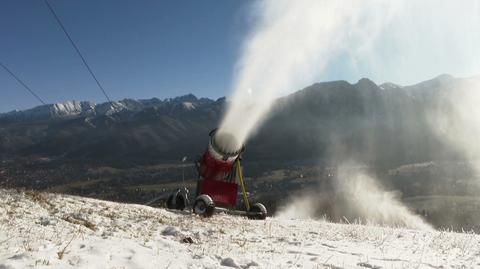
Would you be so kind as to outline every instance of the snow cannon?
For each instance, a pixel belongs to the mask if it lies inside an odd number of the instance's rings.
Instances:
[[[204,217],[210,217],[216,212],[224,212],[228,214],[246,216],[252,219],[265,219],[267,215],[267,211],[264,205],[260,203],[250,204],[243,177],[243,171],[241,163],[241,156],[245,149],[245,146],[239,142],[233,134],[215,129],[209,133],[210,138],[209,143],[207,148],[201,157],[196,163],[198,174],[196,193],[196,197],[193,203],[192,208],[194,213]],[[171,208],[175,208],[175,204],[179,204],[185,208],[183,200],[188,200],[188,198],[182,198],[182,191],[179,189],[176,194],[172,194],[167,201],[167,207]],[[237,207],[242,199],[244,207],[241,210]]]
[[[244,145],[239,144],[233,134],[217,132],[217,129],[216,129],[210,132],[210,141],[207,149],[200,160],[198,167],[199,177],[205,179],[221,181],[229,181],[228,179],[231,175],[234,168],[235,162],[239,159],[240,155],[245,149]]]

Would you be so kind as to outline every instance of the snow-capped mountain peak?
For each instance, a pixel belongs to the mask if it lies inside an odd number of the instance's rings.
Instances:
[[[118,101],[108,102],[97,104],[92,102],[78,101],[74,100],[39,106],[25,110],[16,110],[6,113],[0,113],[0,120],[7,121],[18,121],[46,119],[53,119],[68,118],[82,116],[92,116],[99,115],[112,116],[120,112],[126,111],[134,113],[149,108],[165,109],[165,111],[171,111],[178,108],[185,111],[191,111],[203,105],[212,103],[215,101],[204,98],[199,99],[192,94],[188,94],[174,98],[169,98],[162,100],[155,98],[139,100],[131,99],[125,99]]]
[[[195,109],[195,105],[191,102],[184,102],[182,103],[185,109],[187,110],[191,110]]]
[[[385,90],[401,89],[403,87],[401,86],[390,82],[386,82],[380,85],[379,86],[380,89]]]
[[[49,106],[52,117],[61,117],[74,116],[91,111],[95,108],[95,104],[90,102],[81,102],[73,100],[74,101],[68,101],[60,103],[57,103]]]

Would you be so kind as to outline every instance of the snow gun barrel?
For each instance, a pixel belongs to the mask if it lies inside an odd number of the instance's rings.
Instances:
[[[225,180],[230,174],[235,162],[244,149],[244,146],[238,142],[234,135],[224,132],[218,132],[216,128],[210,134],[210,139],[208,147],[202,157],[199,171],[202,178],[206,179]]]
[[[229,158],[236,158],[244,150],[244,146],[237,142],[237,140],[235,136],[229,133],[223,132],[217,132],[217,128],[210,133],[210,145],[215,152],[220,156],[222,160]]]

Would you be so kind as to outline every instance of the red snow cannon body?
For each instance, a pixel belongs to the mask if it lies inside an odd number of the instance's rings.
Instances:
[[[217,132],[216,129],[210,132],[210,141],[206,150],[202,156],[196,163],[198,174],[196,197],[193,203],[192,208],[194,213],[204,217],[209,217],[213,215],[215,211],[224,212],[228,214],[246,216],[251,219],[265,219],[267,215],[266,207],[260,203],[250,205],[243,177],[243,173],[241,163],[241,155],[244,150],[244,146],[238,143],[235,137],[229,133]],[[189,192],[185,186],[176,190],[167,198],[166,203],[167,208],[171,209],[182,210],[191,204],[188,196]],[[239,190],[240,189],[243,196],[243,201],[246,210],[236,210]]]
[[[197,197],[193,205],[193,211],[197,214],[205,217],[209,217],[213,214],[215,210],[222,211],[230,214],[243,215],[253,219],[265,219],[267,214],[266,208],[261,203],[256,203],[250,206],[243,179],[241,163],[240,164],[241,156],[244,150],[244,145],[239,144],[234,136],[228,133],[218,132],[216,128],[210,134],[210,141],[207,149],[197,164],[199,176],[197,183]],[[241,188],[246,211],[235,210],[240,186]]]
[[[218,144],[218,136],[216,130],[213,130],[210,134],[210,141],[207,149],[201,159],[199,166],[199,178],[197,186],[197,195],[205,194],[210,196],[215,204],[219,206],[230,208],[236,207],[237,203],[238,185],[236,182],[236,162],[245,148],[242,145],[239,149],[233,150],[225,150],[222,146]],[[228,134],[219,134],[225,139],[235,139],[234,137]]]

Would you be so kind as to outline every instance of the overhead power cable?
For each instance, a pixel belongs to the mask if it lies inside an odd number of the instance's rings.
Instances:
[[[58,16],[52,7],[49,3],[48,0],[44,0],[45,3],[57,22],[63,31],[73,47],[81,59],[84,65],[91,75],[102,92],[103,94],[110,103],[112,102],[110,98],[101,84],[90,67],[81,53],[79,49],[69,34]]]
[[[20,84],[32,95],[39,101],[44,105],[47,104],[27,85],[17,76],[6,66],[1,62],[0,63],[0,64],[12,77],[16,79],[16,81]]]

